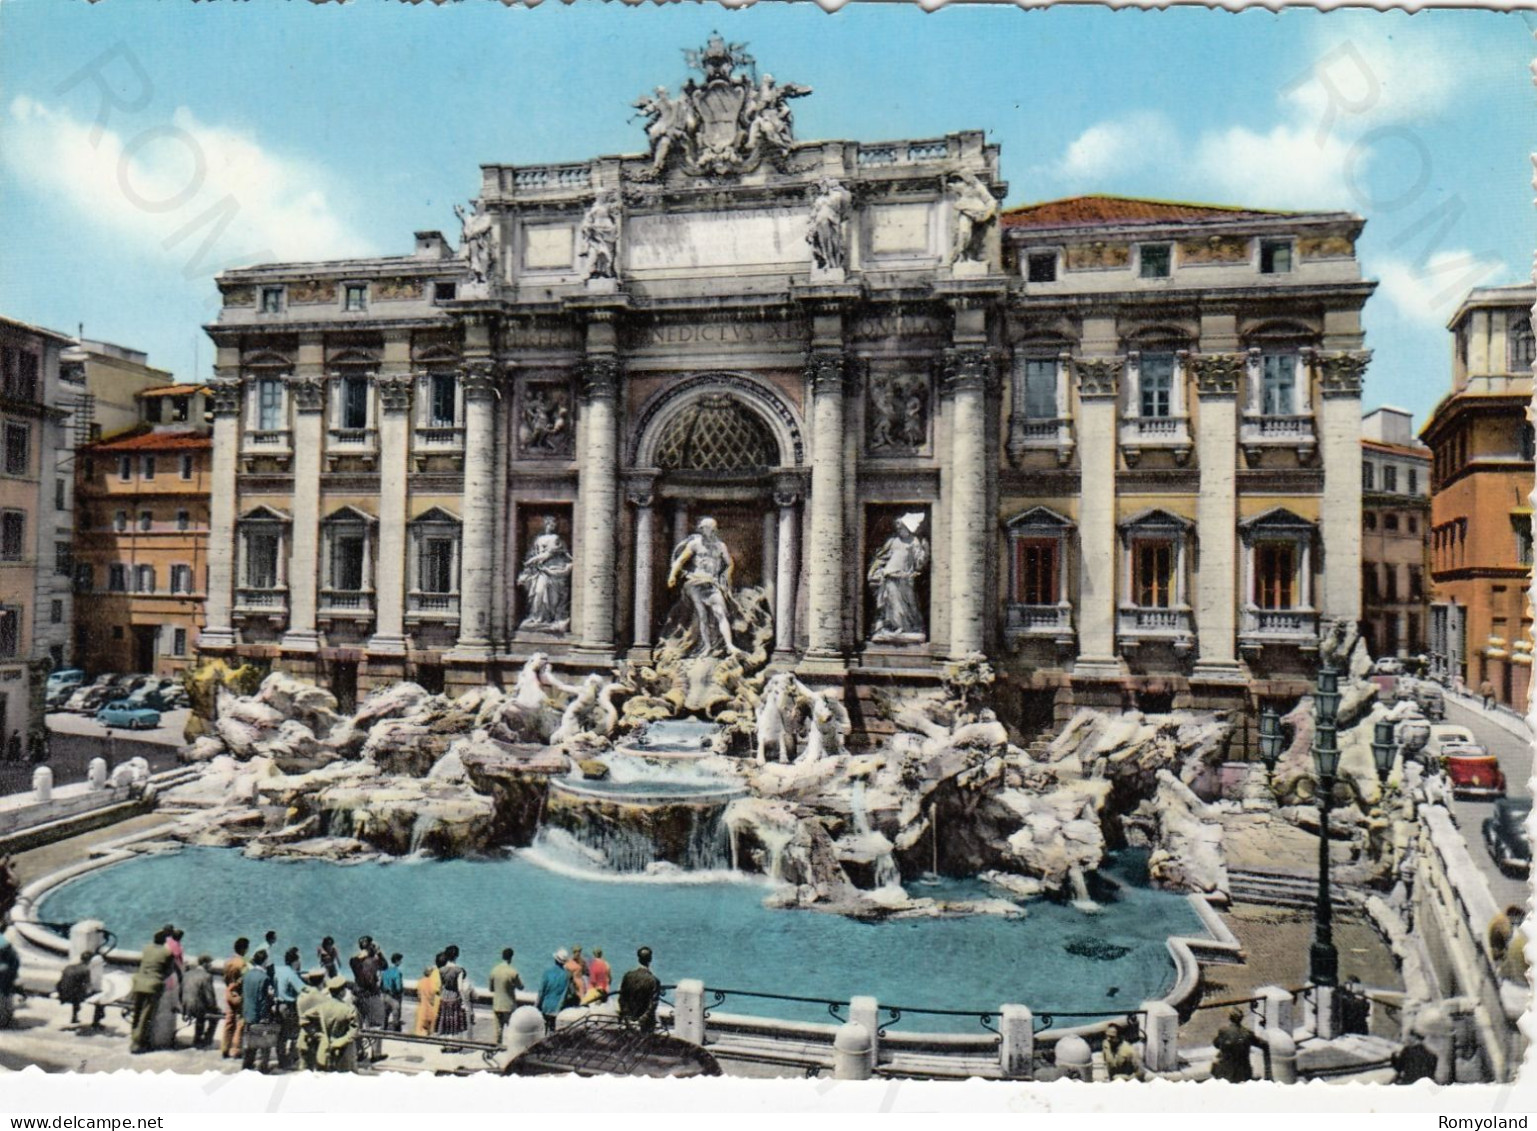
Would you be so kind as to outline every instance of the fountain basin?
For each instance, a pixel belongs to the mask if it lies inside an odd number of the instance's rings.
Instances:
[[[699,977],[709,986],[846,1001],[857,993],[905,1007],[993,1012],[1004,1002],[1024,1002],[1038,1013],[1131,1010],[1194,977],[1179,978],[1171,936],[1210,937],[1190,899],[1146,886],[1135,857],[1110,862],[1121,888],[1092,919],[1059,902],[1033,901],[1024,920],[985,915],[866,922],[830,915],[775,911],[762,906],[768,886],[739,877],[633,877],[616,882],[541,867],[528,852],[494,860],[328,862],[251,859],[233,849],[187,848],[102,866],[40,894],[36,919],[53,924],[98,917],[130,947],[141,946],[168,920],[186,930],[188,952],[226,953],[234,935],[276,930],[283,945],[310,947],[327,933],[343,939],[367,933],[406,955],[405,968],[414,975],[447,943],[459,944],[473,979],[481,985],[503,946],[513,945],[526,983],[536,978],[557,946],[602,946],[618,972],[628,969],[636,946],[652,946],[663,982]],[[826,1007],[733,995],[726,1007],[730,1012],[802,1022],[827,1021]],[[982,1033],[975,1018],[906,1014],[897,1032]],[[967,899],[990,889],[974,881],[944,882],[922,894]],[[487,912],[489,892],[500,906],[517,908],[514,919]],[[1114,947],[1088,945],[1103,938]]]
[[[659,720],[649,723],[639,736],[623,740],[614,749],[619,753],[643,758],[684,760],[704,758],[711,755],[711,742],[720,729],[718,724],[702,720],[684,718]]]

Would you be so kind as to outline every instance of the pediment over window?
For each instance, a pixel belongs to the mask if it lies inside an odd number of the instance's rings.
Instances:
[[[1316,523],[1302,517],[1284,507],[1278,506],[1239,522],[1239,529],[1246,538],[1267,534],[1311,534],[1316,528]]]
[[[457,526],[461,525],[461,519],[456,515],[442,507],[434,507],[410,520],[410,525],[448,525]]]
[[[351,524],[374,525],[378,522],[375,517],[355,507],[348,505],[339,508],[322,520],[323,524],[332,525]]]
[[[339,351],[328,359],[328,364],[334,366],[378,365],[379,359],[374,352],[354,348],[350,348]]]
[[[291,524],[292,520],[291,514],[266,505],[258,505],[241,514],[237,520],[241,523],[274,523]]]
[[[1046,529],[1056,532],[1074,529],[1076,525],[1071,519],[1045,506],[1035,506],[1007,520],[1004,526],[1011,531],[1018,531],[1028,529]]]
[[[448,346],[439,344],[424,347],[414,353],[413,358],[414,362],[421,365],[434,365],[457,364],[460,359],[458,351]]]
[[[1152,532],[1187,533],[1195,528],[1191,520],[1161,508],[1151,508],[1127,517],[1118,524],[1122,534]]]
[[[255,369],[264,368],[289,367],[292,363],[288,357],[272,351],[258,351],[243,358],[241,363],[243,367]]]

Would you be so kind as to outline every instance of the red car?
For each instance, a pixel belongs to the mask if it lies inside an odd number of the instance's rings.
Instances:
[[[1484,747],[1478,744],[1449,743],[1441,745],[1440,754],[1443,767],[1451,782],[1453,795],[1460,797],[1483,797],[1490,798],[1504,796],[1506,792],[1506,780],[1496,758]]]

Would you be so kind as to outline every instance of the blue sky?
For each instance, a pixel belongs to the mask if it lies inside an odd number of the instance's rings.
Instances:
[[[183,379],[207,375],[211,350],[199,327],[216,314],[215,270],[240,261],[408,252],[414,229],[457,231],[451,204],[475,194],[481,162],[567,160],[645,148],[628,103],[645,90],[686,77],[681,48],[699,46],[713,29],[749,45],[761,68],[817,91],[795,105],[799,136],[882,140],[981,127],[1000,145],[1012,204],[1096,191],[1285,208],[1343,208],[1369,219],[1360,251],[1367,274],[1383,283],[1367,308],[1368,343],[1376,352],[1364,404],[1399,403],[1422,419],[1448,386],[1447,317],[1468,286],[1524,280],[1535,243],[1529,167],[1533,16],[1478,12],[1372,13],[1050,10],[955,6],[930,14],[895,5],[849,5],[834,15],[808,4],[731,11],[706,5],[543,4],[531,10],[478,0],[440,7],[365,0],[345,6],[269,1],[234,3],[0,1],[0,312],[140,348]]]

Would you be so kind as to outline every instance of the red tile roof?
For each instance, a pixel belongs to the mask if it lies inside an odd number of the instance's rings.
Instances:
[[[190,431],[176,431],[156,432],[150,431],[110,439],[82,446],[81,451],[92,453],[111,452],[142,451],[206,450],[212,448],[212,439],[208,434]]]
[[[157,386],[140,390],[137,395],[141,397],[186,396],[198,393],[206,393],[210,390],[204,385],[194,385],[186,383],[174,383],[169,385]]]
[[[1234,206],[1188,203],[1102,195],[1086,195],[1012,208],[1001,213],[1004,227],[1043,228],[1083,226],[1115,226],[1133,224],[1193,223],[1264,218],[1299,214]]]

